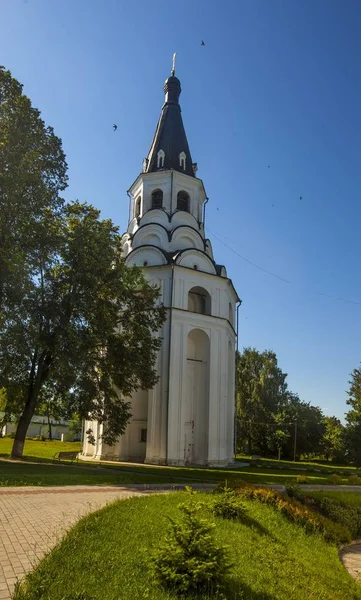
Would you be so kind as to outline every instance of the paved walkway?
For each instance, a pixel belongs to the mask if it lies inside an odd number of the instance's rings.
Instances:
[[[141,489],[134,486],[123,487],[111,486],[76,486],[39,488],[38,487],[9,487],[0,488],[0,600],[10,600],[16,581],[24,576],[56,543],[72,525],[84,515],[120,498],[126,498],[144,493],[149,493],[149,490]]]
[[[345,567],[352,577],[357,580],[361,583],[361,540],[358,540],[342,549],[340,553],[340,557]]]

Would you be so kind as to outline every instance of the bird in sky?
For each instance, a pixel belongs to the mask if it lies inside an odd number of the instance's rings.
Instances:
[[[201,46],[205,46],[205,43],[202,39],[201,44]]]
[[[301,200],[304,198],[301,196],[298,198]]]
[[[113,128],[114,132],[117,130],[118,126],[115,124],[113,124]]]

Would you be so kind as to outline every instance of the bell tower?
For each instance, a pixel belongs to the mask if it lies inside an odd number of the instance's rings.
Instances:
[[[143,461],[154,464],[182,465],[187,464],[210,465],[225,465],[233,461],[234,439],[235,372],[235,308],[239,299],[225,268],[215,262],[210,241],[206,238],[204,226],[205,204],[208,200],[202,180],[197,177],[197,164],[193,162],[184,128],[179,101],[182,86],[175,74],[174,60],[173,68],[164,85],[165,99],[152,143],[141,172],[128,190],[130,200],[128,229],[121,239],[126,264],[141,266],[147,279],[160,288],[160,300],[167,309],[167,319],[159,335],[163,341],[157,360],[159,381],[152,390],[135,392],[132,397],[132,418],[125,433],[114,447],[107,447],[99,439],[94,451],[85,441],[84,454],[115,460]]]

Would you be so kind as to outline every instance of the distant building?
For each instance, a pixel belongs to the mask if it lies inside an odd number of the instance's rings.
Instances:
[[[113,447],[105,445],[101,437],[103,425],[91,421],[85,422],[85,430],[92,428],[97,442],[93,446],[85,439],[82,453],[87,457],[175,465],[195,464],[202,465],[225,465],[233,461],[234,451],[236,305],[239,299],[225,268],[215,262],[210,240],[206,238],[204,223],[207,198],[203,181],[196,176],[197,164],[193,163],[182,119],[179,101],[182,86],[173,72],[164,84],[165,100],[150,150],[143,163],[143,168],[128,192],[130,199],[128,228],[122,239],[126,264],[141,266],[148,281],[160,287],[162,301],[167,310],[167,320],[160,333],[163,343],[156,364],[160,379],[153,389],[134,393],[131,400],[132,418],[124,434]]]
[[[49,428],[47,416],[39,415],[34,415],[31,420],[31,422],[27,431],[27,437],[31,437],[44,436],[45,438],[49,438]],[[52,439],[62,440],[62,433],[64,436],[65,440],[80,440],[81,438],[80,434],[74,435],[69,428],[69,421],[64,420],[60,421],[51,421]],[[15,433],[16,429],[16,423],[12,421],[5,424],[0,430],[0,437],[3,437],[12,433]],[[0,423],[5,413],[0,412]]]

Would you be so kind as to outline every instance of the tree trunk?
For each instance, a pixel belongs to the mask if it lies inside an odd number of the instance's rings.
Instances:
[[[51,424],[50,411],[48,407],[47,417],[48,421],[48,428],[49,436],[49,440],[52,441],[52,428]]]
[[[34,413],[41,387],[46,378],[49,366],[50,363],[46,361],[46,354],[44,353],[40,358],[38,362],[36,376],[34,381],[33,377],[30,378],[28,395],[24,410],[19,419],[11,454],[11,458],[21,458],[23,454],[23,450],[27,431]],[[33,368],[31,372],[35,372]],[[33,367],[35,366],[33,362]]]
[[[11,454],[11,458],[22,458],[26,434],[29,426],[34,412],[36,401],[32,410],[30,404],[25,407],[24,411],[19,420],[17,427],[14,441]]]
[[[248,438],[248,454],[252,456],[253,454],[252,434],[250,430],[249,429]]]

